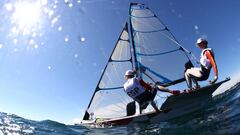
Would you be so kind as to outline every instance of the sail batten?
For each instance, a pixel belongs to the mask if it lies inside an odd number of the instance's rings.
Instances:
[[[128,62],[130,60],[111,60],[111,62]]]
[[[143,17],[140,16],[130,15],[131,17],[140,18],[151,18],[155,17],[155,15],[151,16],[141,16]]]
[[[178,51],[182,48],[178,48],[180,49],[177,49],[165,52],[152,54],[149,54],[137,53],[137,55],[144,56],[154,56],[163,55],[169,53],[176,52],[174,51]]]
[[[101,88],[97,90],[112,90],[124,88],[122,86],[121,87],[117,87],[105,88]]]
[[[167,29],[165,28],[163,29],[154,30],[150,31],[146,31],[134,30],[135,32],[144,33],[151,33],[156,32],[165,31]]]

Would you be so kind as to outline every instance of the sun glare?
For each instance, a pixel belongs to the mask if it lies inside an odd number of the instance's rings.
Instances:
[[[30,2],[19,2],[14,5],[15,9],[14,13],[13,14],[13,18],[14,22],[18,24],[20,28],[30,27],[34,25],[39,21],[41,12],[41,6],[40,4],[35,2],[36,3]]]
[[[6,19],[10,26],[8,36],[14,45],[24,44],[29,45],[35,48],[36,49],[40,47],[41,46],[39,45],[44,43],[38,39],[42,37],[43,37],[45,33],[49,26],[52,28],[56,28],[59,32],[64,30],[63,26],[60,25],[60,23],[61,15],[56,13],[58,5],[59,5],[58,0],[51,0],[53,1],[47,0],[16,0],[14,1],[10,1],[5,3],[4,6],[6,13]],[[67,34],[64,38],[64,42],[69,42],[70,37]],[[69,8],[73,6],[73,4],[68,0],[64,2],[66,2],[71,5],[70,6]],[[1,48],[2,47],[0,43],[0,50]]]

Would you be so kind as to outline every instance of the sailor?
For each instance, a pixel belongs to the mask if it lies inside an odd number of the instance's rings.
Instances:
[[[198,81],[203,81],[208,79],[209,77],[210,72],[212,67],[213,67],[214,73],[214,78],[208,82],[211,84],[213,84],[217,81],[218,77],[218,71],[216,63],[214,56],[213,50],[210,48],[208,48],[208,42],[207,40],[203,38],[199,38],[196,43],[197,46],[202,50],[200,58],[200,62],[201,66],[199,67],[194,67],[187,69],[185,73],[185,77],[189,90],[191,90],[200,88],[200,87],[197,82]],[[192,88],[192,82],[196,83],[195,84],[195,88]]]
[[[147,109],[146,108],[148,105],[150,103],[157,113],[158,112],[160,111],[157,106],[155,102],[153,101],[157,93],[157,90],[165,92],[168,92],[176,95],[180,93],[180,91],[174,90],[176,91],[171,91],[168,89],[162,86],[157,86],[157,89],[156,89],[147,83],[142,80],[141,78],[137,77],[135,77],[135,72],[132,70],[127,70],[125,74],[125,79],[127,80],[124,85],[124,90],[128,96],[129,96],[135,101],[139,103],[140,107],[140,114],[141,114],[143,109]],[[135,114],[135,102],[132,102],[133,105],[129,104],[127,107],[127,116]],[[128,113],[129,111],[133,113]]]

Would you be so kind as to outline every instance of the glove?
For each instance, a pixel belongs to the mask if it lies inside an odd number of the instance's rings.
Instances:
[[[210,84],[214,84],[218,79],[218,76],[214,76],[214,79],[209,81]]]
[[[173,90],[169,92],[172,93],[174,95],[179,95],[180,93],[180,91],[178,90]]]

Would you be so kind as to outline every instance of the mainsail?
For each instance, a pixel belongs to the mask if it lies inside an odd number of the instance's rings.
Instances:
[[[158,82],[163,85],[168,86],[184,81],[184,66],[186,62],[190,61],[188,53],[176,40],[169,30],[157,17],[152,11],[143,4],[131,3],[129,10],[129,29],[127,22],[118,40],[99,81],[84,116],[83,120],[88,120],[94,118],[113,118],[126,116],[126,105],[132,101],[123,90],[124,76],[125,71],[132,68],[138,72],[138,76],[142,77],[146,81],[154,83]]]
[[[142,4],[132,3],[129,10],[130,18],[130,25],[132,37],[133,46],[135,51],[135,66],[141,75],[145,76],[151,80],[152,81],[159,82],[163,85],[169,85],[177,83],[184,81],[184,75],[183,73],[185,68],[184,65],[189,61],[189,55],[187,51],[180,45],[169,30],[159,19],[149,8]]]

